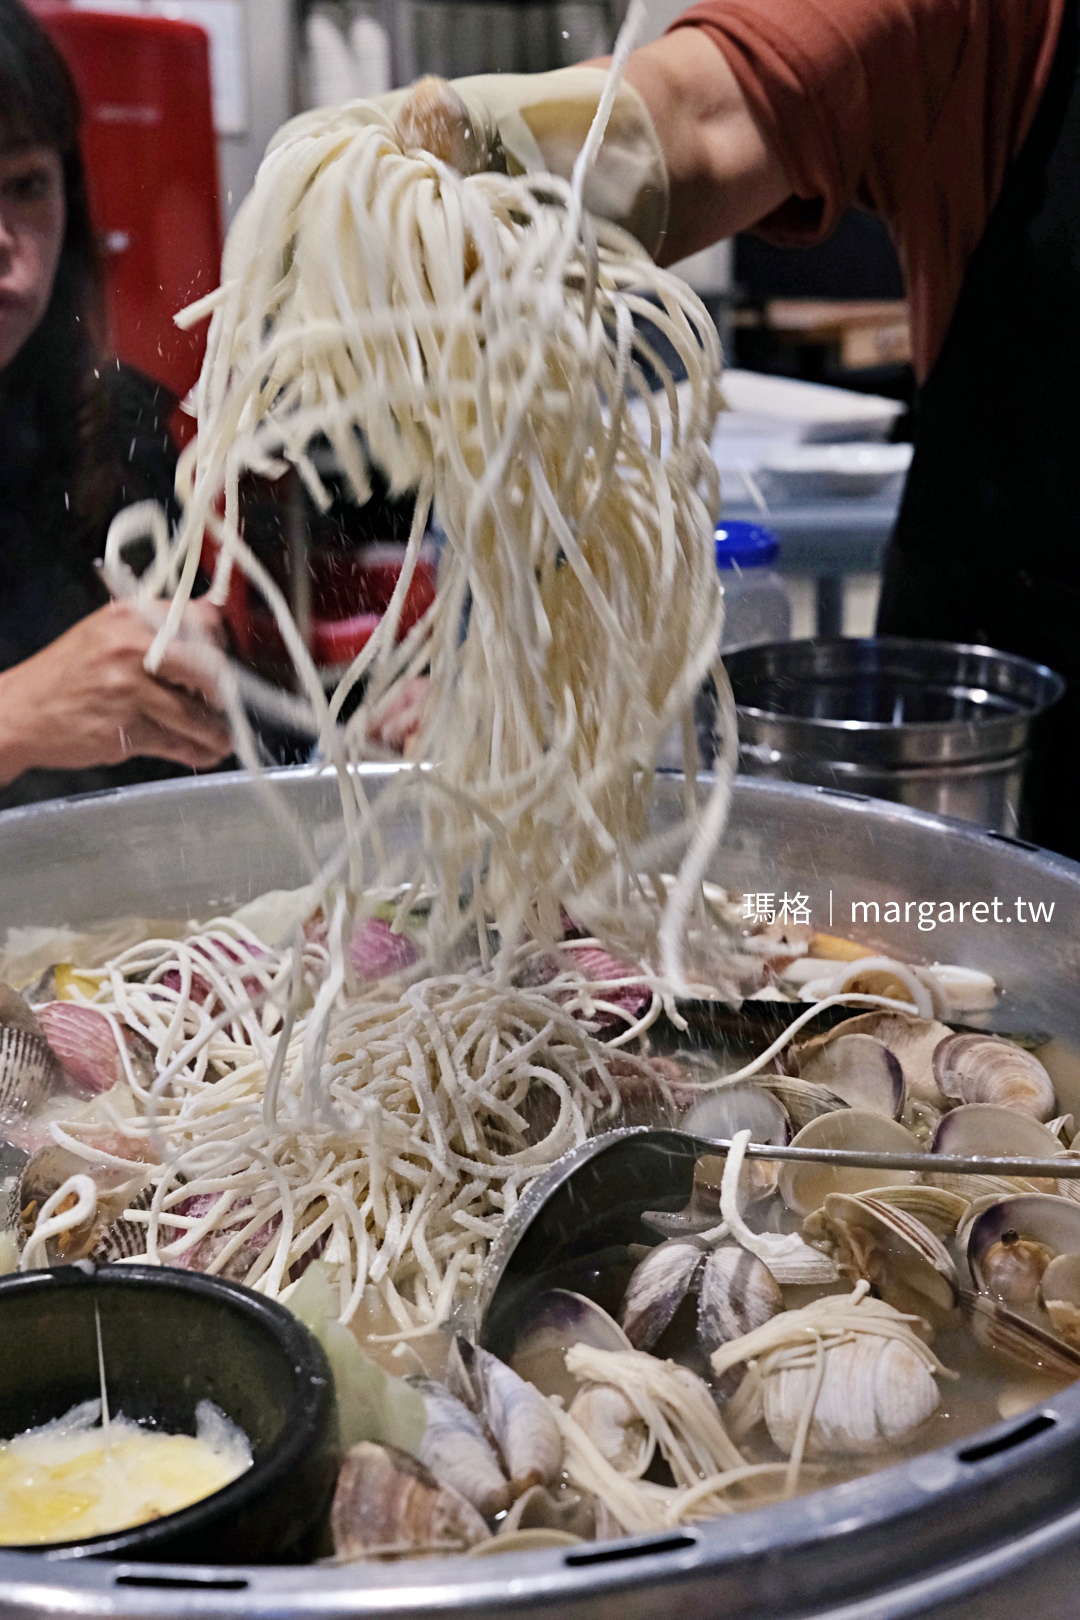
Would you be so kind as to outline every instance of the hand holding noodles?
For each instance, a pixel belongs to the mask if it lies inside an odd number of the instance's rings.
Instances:
[[[658,740],[682,718],[693,767],[692,696],[716,666],[723,607],[711,549],[719,492],[708,448],[719,400],[720,346],[706,310],[682,282],[657,268],[627,234],[584,213],[580,192],[617,96],[612,78],[571,184],[556,176],[464,175],[403,141],[386,112],[367,102],[305,116],[279,133],[228,238],[221,289],[187,315],[214,314],[197,398],[199,433],[178,474],[185,519],[140,588],[148,593],[177,582],[169,620],[152,653],[160,657],[194,579],[206,529],[222,543],[213,592],[220,599],[233,566],[243,568],[277,612],[327,753],[341,766],[368,750],[369,717],[390,693],[430,663],[433,689],[417,752],[436,768],[409,773],[373,808],[342,770],[342,787],[357,879],[361,836],[419,795],[425,820],[424,871],[406,874],[435,892],[429,936],[435,955],[481,917],[493,918],[504,946],[528,932],[558,938],[559,904],[572,899],[575,919],[612,939],[630,935],[679,980],[683,926],[725,815],[735,726],[724,723],[727,751],[709,810],[690,814],[691,856],[671,896],[638,874],[659,871],[662,850],[650,842],[647,807]],[[292,462],[317,500],[325,498],[308,447],[324,434],[360,501],[367,497],[369,456],[398,490],[417,489],[416,516],[400,584],[382,626],[328,701],[281,596],[241,539],[237,482],[245,469],[275,476]],[[399,645],[395,632],[432,500],[448,539],[436,603]],[[639,326],[647,318],[676,352],[688,376],[680,393]],[[335,726],[348,692],[366,675],[365,701],[343,733]],[[110,536],[110,564],[118,573],[131,524]],[[462,889],[473,892],[472,916],[460,912]],[[664,385],[651,393],[645,367]]]

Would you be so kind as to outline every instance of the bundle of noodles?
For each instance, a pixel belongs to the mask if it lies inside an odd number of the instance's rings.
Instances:
[[[683,281],[657,268],[630,236],[584,213],[580,192],[617,88],[618,61],[572,183],[486,172],[465,176],[403,140],[379,106],[361,102],[304,116],[278,134],[229,235],[220,289],[185,314],[191,322],[212,311],[207,357],[197,392],[198,434],[177,475],[184,521],[137,589],[174,595],[150,658],[160,657],[194,582],[206,530],[221,542],[213,592],[222,600],[234,566],[247,572],[276,612],[324,751],[340,768],[355,890],[368,880],[379,827],[418,794],[424,819],[423,866],[395,867],[381,854],[378,878],[406,878],[436,895],[427,936],[434,960],[468,927],[495,921],[502,943],[558,937],[561,903],[588,929],[653,961],[680,983],[687,917],[699,907],[700,876],[724,822],[736,729],[727,712],[719,784],[703,811],[690,794],[687,825],[661,839],[651,834],[647,812],[659,740],[681,721],[689,766],[696,766],[692,698],[709,671],[727,692],[717,657],[723,606],[711,548],[719,495],[709,445],[719,404],[720,347],[708,313]],[[370,464],[381,467],[396,492],[416,490],[415,518],[401,579],[381,627],[328,700],[281,594],[242,541],[237,482],[247,469],[272,477],[295,465],[317,502],[327,499],[309,452],[317,437],[329,441],[358,501],[368,498]],[[346,765],[368,754],[368,722],[405,679],[430,666],[432,693],[417,752],[432,768],[408,771],[372,805]],[[436,602],[399,643],[400,613],[432,505],[447,537]],[[121,553],[146,520],[132,512],[115,527],[108,552],[114,579],[128,578]],[[658,331],[687,372],[680,389],[644,334],[642,320]],[[663,857],[690,848],[676,885],[665,892],[658,875]],[[345,728],[337,724],[347,695],[365,678],[364,702]]]
[[[138,1113],[114,1124],[127,1139],[146,1145],[137,1158],[153,1197],[127,1216],[144,1229],[149,1260],[226,1274],[276,1297],[318,1255],[334,1268],[342,1320],[350,1321],[372,1288],[397,1329],[407,1332],[446,1320],[455,1295],[475,1279],[497,1226],[532,1180],[618,1110],[618,1084],[629,1073],[645,1085],[656,1080],[646,1061],[610,1051],[574,1013],[557,1006],[543,990],[507,986],[482,973],[436,976],[406,987],[395,979],[331,1012],[322,1038],[326,1058],[309,1084],[305,1060],[315,1009],[283,1031],[280,1069],[271,1058],[270,1040],[281,1028],[272,992],[294,964],[225,918],[184,942],[148,941],[119,957],[102,976],[93,1004],[141,1036],[156,1053],[153,1081],[130,1075]],[[57,1126],[56,1139],[75,1157],[98,1163],[102,1149]]]

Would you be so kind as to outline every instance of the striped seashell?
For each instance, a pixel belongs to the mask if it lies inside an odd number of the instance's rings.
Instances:
[[[116,1035],[108,1017],[98,1009],[72,1002],[54,1001],[41,1008],[39,1016],[45,1036],[63,1071],[63,1077],[68,1089],[77,1095],[89,1098],[108,1091],[126,1076]],[[139,1056],[145,1068],[145,1056],[140,1051]],[[137,1038],[133,1036],[129,1045],[133,1045]]]
[[[420,953],[409,934],[394,932],[389,922],[379,917],[368,917],[354,932],[349,944],[349,959],[360,983],[372,983],[408,969],[419,960]]]
[[[146,1224],[127,1219],[126,1213],[101,1229],[87,1257],[96,1264],[107,1264],[144,1255],[146,1251]],[[154,1187],[148,1186],[127,1204],[127,1209],[148,1210],[153,1200]]]
[[[601,947],[564,942],[561,950],[588,983],[604,983],[616,980],[631,980],[640,969],[612,955]],[[646,983],[628,983],[617,987],[596,992],[598,999],[620,1008],[635,1018],[649,1006],[653,992]],[[615,1021],[615,1015],[600,1007],[595,1022],[604,1023]]]
[[[40,1024],[23,998],[6,985],[0,984],[0,1112],[36,1111],[61,1082],[61,1071]]]

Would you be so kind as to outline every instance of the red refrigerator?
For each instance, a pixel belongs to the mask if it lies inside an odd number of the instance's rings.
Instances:
[[[181,334],[171,319],[179,309],[216,286],[220,270],[221,224],[207,35],[199,26],[152,16],[90,11],[47,0],[33,8],[67,61],[79,91],[83,107],[82,142],[92,216],[102,250],[111,341],[117,355],[183,396],[197,379],[205,340],[205,327]]]

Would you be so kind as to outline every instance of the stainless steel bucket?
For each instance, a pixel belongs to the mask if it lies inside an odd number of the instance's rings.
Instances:
[[[0,1613],[15,1616],[143,1617],[147,1620],[334,1620],[338,1617],[616,1620],[891,1620],[917,1615],[943,1620],[1012,1620],[1019,1608],[1042,1620],[1074,1617],[1080,1580],[1080,1386],[975,1438],[900,1463],[878,1474],[769,1509],[636,1540],[479,1560],[458,1559],[342,1568],[154,1567],[0,1553]],[[735,890],[804,892],[816,922],[848,931],[866,903],[895,901],[907,919],[887,931],[894,948],[984,967],[1007,989],[998,1014],[1001,1027],[1051,1030],[1080,1047],[1080,866],[982,831],[879,802],[783,783],[742,781],[737,786],[728,838],[712,875]],[[10,812],[0,817],[0,940],[9,927],[88,922],[125,914],[198,916],[307,877],[297,847],[242,777],[218,776]],[[1019,896],[1054,909],[1044,925],[955,923],[920,928],[919,900]],[[303,770],[278,775],[280,789],[323,857],[338,840],[335,783],[325,775]],[[682,783],[668,778],[657,785],[655,816],[660,825],[679,814]],[[372,793],[387,771],[365,772]]]
[[[1008,832],[1018,829],[1032,723],[1065,691],[1062,679],[1041,665],[987,648],[892,638],[834,639],[769,644],[738,649],[724,656],[739,713],[740,769],[747,774],[840,787]]]

